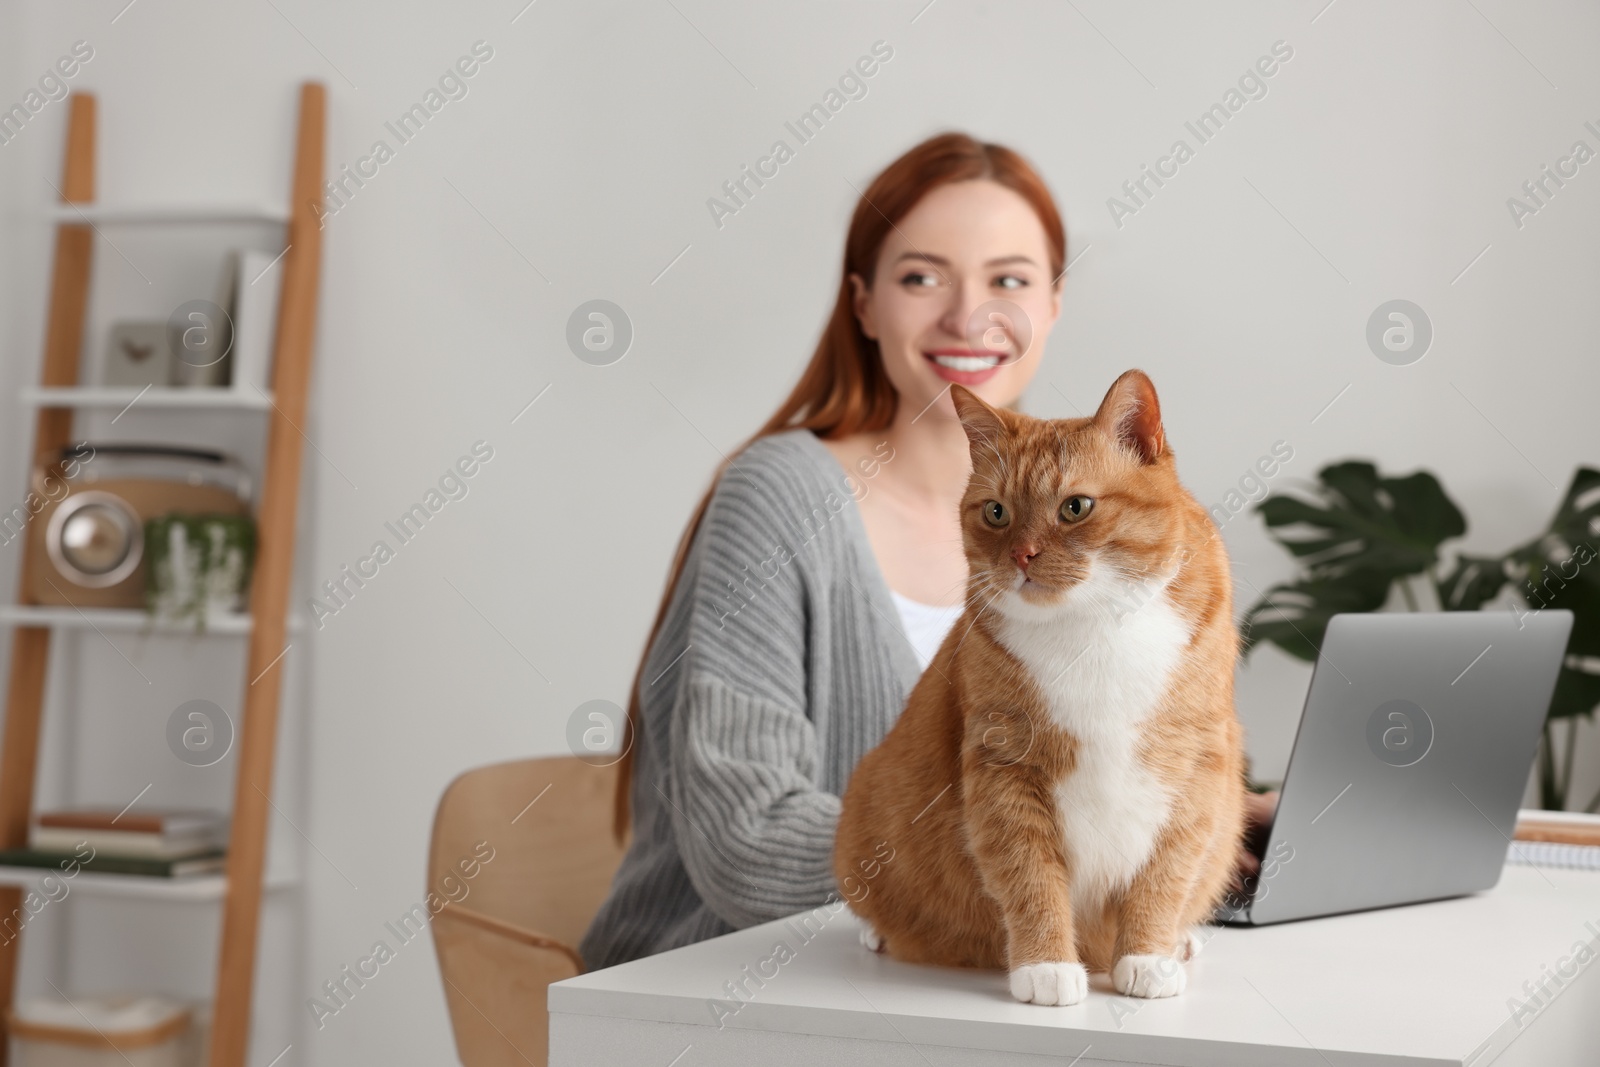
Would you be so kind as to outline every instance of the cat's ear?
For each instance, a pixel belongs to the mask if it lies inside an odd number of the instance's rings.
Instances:
[[[993,448],[1004,434],[1005,426],[1003,419],[998,411],[971,391],[958,384],[951,384],[951,397],[958,417],[974,450]]]
[[[1155,462],[1166,450],[1158,398],[1150,380],[1140,369],[1125,371],[1111,386],[1094,418],[1095,422],[1111,436],[1134,451],[1146,465]]]

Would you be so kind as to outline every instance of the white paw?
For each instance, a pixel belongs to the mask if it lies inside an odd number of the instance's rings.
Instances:
[[[1195,958],[1202,950],[1206,942],[1207,938],[1199,933],[1198,928],[1190,927],[1180,937],[1174,955],[1180,962],[1186,962]]]
[[[1018,967],[1010,972],[1009,980],[1011,993],[1018,1001],[1046,1005],[1070,1005],[1079,1003],[1086,998],[1088,989],[1088,972],[1082,964],[1077,962],[1042,962]]]
[[[863,919],[859,919],[860,927],[859,934],[860,942],[865,948],[874,953],[882,953],[884,949],[884,943],[881,937],[870,923]]]
[[[1182,993],[1185,987],[1185,970],[1183,964],[1173,956],[1150,954],[1125,955],[1114,964],[1111,976],[1113,986],[1124,995],[1146,998],[1168,997]]]

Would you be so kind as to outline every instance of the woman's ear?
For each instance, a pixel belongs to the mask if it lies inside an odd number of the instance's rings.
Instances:
[[[872,292],[860,275],[853,272],[848,275],[853,292],[852,307],[862,331],[869,339],[877,340],[877,332],[872,313],[871,300]]]

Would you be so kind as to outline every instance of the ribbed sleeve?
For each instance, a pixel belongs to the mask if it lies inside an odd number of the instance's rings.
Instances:
[[[701,900],[731,927],[740,928],[792,914],[823,902],[834,887],[830,861],[840,799],[818,788],[814,778],[816,739],[811,722],[800,712],[735,689],[714,675],[690,677],[674,726],[673,774],[674,828],[685,869]]]
[[[640,691],[641,724],[631,789],[635,835],[606,899],[579,949],[591,969],[795,913],[826,902],[834,890],[831,861],[839,798],[856,761],[888,732],[919,672],[839,464],[809,431],[796,430],[761,439],[740,454],[719,481],[685,563],[684,573],[647,658]]]

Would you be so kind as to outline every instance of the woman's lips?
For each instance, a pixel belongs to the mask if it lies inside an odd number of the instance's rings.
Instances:
[[[965,386],[975,386],[986,382],[997,373],[1007,353],[964,348],[933,349],[923,353],[937,375],[947,381]]]

